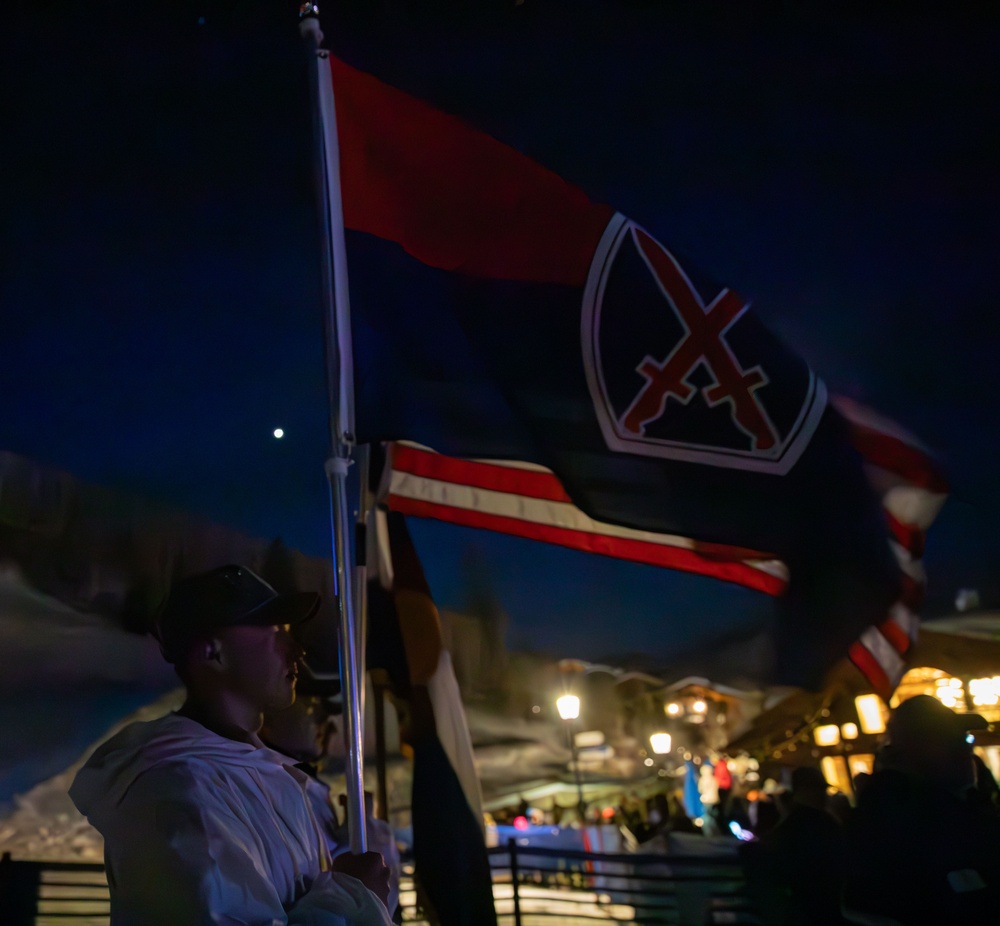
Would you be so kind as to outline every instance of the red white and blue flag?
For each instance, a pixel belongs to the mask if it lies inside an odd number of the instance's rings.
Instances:
[[[828,405],[823,384],[802,360],[761,324],[745,298],[715,282],[643,228],[498,140],[332,57],[350,281],[358,438],[364,442],[410,440],[457,458],[517,461],[550,470],[573,506],[602,527],[605,547],[629,542],[661,558],[669,544],[610,534],[608,526],[661,535],[765,551],[786,564],[791,579],[778,610],[776,681],[814,685],[864,628],[880,619],[898,595],[898,570],[886,544],[879,500],[869,487],[843,418]],[[745,565],[733,570],[750,579],[766,572]]]
[[[833,400],[836,408],[850,423],[853,441],[864,458],[867,477],[881,498],[889,531],[889,545],[898,564],[901,576],[901,594],[881,621],[865,630],[849,649],[849,657],[871,683],[873,690],[887,700],[907,669],[906,655],[918,636],[919,610],[924,596],[926,580],[922,560],[927,531],[946,500],[948,488],[944,474],[921,442],[894,422],[848,399],[838,397]]]

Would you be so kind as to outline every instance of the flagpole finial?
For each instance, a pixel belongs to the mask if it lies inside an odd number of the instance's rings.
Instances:
[[[322,54],[321,48],[324,38],[320,25],[318,4],[308,0],[300,5],[299,12],[299,32],[307,41],[314,52]]]

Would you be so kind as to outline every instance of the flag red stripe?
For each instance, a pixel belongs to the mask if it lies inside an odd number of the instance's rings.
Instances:
[[[923,583],[915,580],[905,573],[901,573],[901,593],[899,599],[904,605],[914,612],[918,612],[923,602],[925,594],[925,588]]]
[[[849,656],[851,660],[869,682],[873,690],[887,701],[891,696],[894,685],[890,681],[881,665],[870,651],[860,641],[854,641],[849,650]]]
[[[886,516],[890,530],[895,540],[909,552],[914,558],[919,558],[923,555],[926,539],[925,530],[906,524],[899,520],[886,510]]]
[[[946,478],[926,452],[892,436],[852,422],[852,443],[865,459],[869,463],[896,474],[912,485],[935,493],[944,494],[948,490]]]
[[[625,560],[700,574],[731,582],[772,595],[779,595],[784,591],[785,581],[745,563],[708,560],[689,550],[542,524],[394,495],[389,495],[389,507],[406,515],[431,518],[463,526],[489,530]]]
[[[330,56],[339,137],[344,226],[399,243],[410,255],[432,267],[488,278],[584,285],[597,245],[614,212],[607,206],[593,204],[582,191],[515,150],[467,124]]]
[[[904,653],[909,649],[911,642],[909,635],[901,626],[892,619],[888,619],[879,625],[877,629],[883,636],[900,654]]]
[[[395,471],[409,473],[420,477],[539,499],[573,504],[556,476],[551,473],[459,459],[396,443],[393,452],[392,466]]]

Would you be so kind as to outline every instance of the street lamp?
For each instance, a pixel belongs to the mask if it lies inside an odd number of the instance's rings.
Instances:
[[[578,797],[578,812],[580,817],[581,827],[585,822],[585,807],[576,742],[572,730],[572,723],[580,716],[580,700],[578,696],[570,694],[564,694],[557,699],[556,704],[559,715],[565,721],[567,736],[571,752]]]
[[[649,736],[649,740],[652,750],[656,756],[660,758],[661,766],[657,771],[658,777],[666,777],[668,773],[666,766],[666,761],[665,757],[670,753],[672,745],[672,738],[670,734],[666,732],[659,731],[653,733]],[[656,763],[651,759],[647,759],[646,764],[652,766]]]
[[[657,732],[650,735],[650,743],[654,753],[658,755],[663,755],[670,752],[672,743],[671,734],[663,732]]]

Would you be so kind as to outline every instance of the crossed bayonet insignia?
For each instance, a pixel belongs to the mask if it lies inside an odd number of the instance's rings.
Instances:
[[[634,228],[635,240],[653,274],[686,330],[685,336],[662,363],[647,355],[636,369],[648,381],[619,420],[620,427],[633,434],[643,435],[647,425],[663,416],[670,396],[686,405],[698,391],[686,379],[702,363],[716,381],[702,390],[707,403],[713,407],[723,402],[730,402],[733,421],[752,438],[754,451],[769,450],[779,443],[775,428],[754,393],[770,381],[759,365],[747,371],[740,366],[724,338],[725,332],[750,305],[730,289],[723,289],[707,307],[671,254],[641,229]]]

